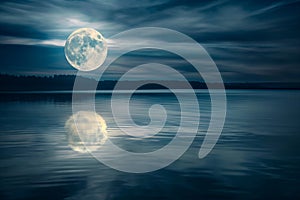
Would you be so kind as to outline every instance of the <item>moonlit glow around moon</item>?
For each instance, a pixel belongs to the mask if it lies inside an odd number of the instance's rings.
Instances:
[[[90,28],[82,28],[73,32],[68,38],[65,44],[65,55],[68,62],[75,68],[82,71],[89,71],[94,70],[104,63],[107,53],[107,44],[103,36],[98,32],[94,29]]]
[[[84,111],[80,111],[70,117],[66,122],[65,127],[67,131],[67,137],[69,145],[73,150],[82,153],[95,151],[99,148],[104,144],[108,137],[106,129],[107,128],[105,120],[98,114],[94,112]]]

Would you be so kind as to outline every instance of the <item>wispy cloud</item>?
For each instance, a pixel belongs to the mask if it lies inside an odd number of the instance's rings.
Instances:
[[[37,32],[35,39],[36,38],[42,38],[61,39],[65,38],[68,34],[78,28],[85,27],[91,27],[108,33],[112,30],[120,29],[121,25],[116,23],[105,20],[99,20],[99,16],[90,15],[72,7],[73,2],[59,1],[45,2],[47,1],[32,1],[32,2],[25,4],[21,2],[5,2],[0,5],[0,23],[6,25],[3,27],[17,26],[26,27],[31,33]],[[9,29],[7,33],[16,36],[22,35],[22,31],[13,29]],[[78,2],[81,4],[85,5],[85,2]]]
[[[0,36],[0,44],[6,44],[23,45],[32,45],[49,46],[64,46],[65,44],[65,40],[54,39],[44,40],[39,39],[25,38],[12,37],[6,36]]]

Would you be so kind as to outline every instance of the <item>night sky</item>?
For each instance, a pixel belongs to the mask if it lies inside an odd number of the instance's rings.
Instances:
[[[300,60],[300,1],[225,1],[204,1],[132,0],[123,1],[111,0],[70,0],[32,1],[0,1],[0,65],[1,73],[33,75],[73,74],[77,72],[67,62],[64,55],[64,43],[69,34],[78,28],[87,27],[96,28],[106,39],[124,30],[140,27],[161,27],[173,29],[191,37],[204,46],[216,63],[224,80],[228,82],[241,81],[248,81],[299,82],[300,70],[299,66]],[[128,55],[116,62],[113,69],[106,74],[106,79],[115,79],[122,70],[134,67],[137,64],[153,60],[168,64],[173,64],[190,79],[196,79],[190,66],[175,55],[163,51],[149,52],[154,57],[148,56],[147,51],[140,51]],[[140,35],[128,42],[136,42],[137,38],[141,41],[143,36]]]

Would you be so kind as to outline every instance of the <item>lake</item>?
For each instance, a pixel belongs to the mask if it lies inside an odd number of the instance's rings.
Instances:
[[[197,95],[201,112],[199,133],[188,150],[180,158],[165,168],[153,172],[138,174],[121,172],[110,168],[100,162],[88,153],[76,151],[69,146],[68,133],[65,127],[66,122],[72,115],[72,104],[71,93],[17,93],[1,94],[0,114],[0,179],[1,183],[0,192],[0,200],[21,199],[36,199],[40,200],[55,199],[87,199],[91,200],[114,199],[157,199],[294,199],[300,199],[300,149],[300,91],[294,90],[227,90],[227,115],[223,131],[217,144],[207,157],[199,159],[198,154],[210,117],[210,97],[205,91],[198,91]],[[137,152],[149,152],[162,147],[171,141],[180,122],[180,109],[176,97],[170,93],[160,92],[142,92],[132,96],[130,107],[133,120],[139,125],[147,125],[149,121],[148,108],[154,104],[162,104],[168,112],[166,124],[158,135],[148,138],[136,140],[129,137],[118,137],[112,138],[112,142],[130,151]],[[106,122],[108,134],[114,133],[118,136],[119,131],[111,113],[110,102],[110,93],[99,93],[95,96],[96,110]],[[188,111],[193,113],[193,108]]]

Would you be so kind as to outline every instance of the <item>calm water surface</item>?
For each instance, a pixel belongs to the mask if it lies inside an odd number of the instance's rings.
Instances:
[[[210,98],[205,92],[198,93],[201,115],[199,133],[189,150],[178,160],[166,168],[154,172],[143,174],[131,174],[117,171],[102,164],[87,153],[80,153],[72,150],[68,143],[68,133],[65,129],[65,124],[72,114],[71,95],[62,93],[58,94],[2,94],[0,102],[0,179],[1,183],[0,192],[0,200],[19,199],[37,199],[41,200],[54,199],[98,199],[201,199],[300,199],[300,175],[300,91],[244,90],[227,90],[228,108],[225,126],[219,141],[211,153],[205,158],[201,160],[197,157],[210,117]],[[149,123],[148,110],[151,105],[161,103],[168,112],[167,122],[161,133],[151,139],[139,140],[132,140],[131,138],[117,137],[112,141],[125,149],[135,152],[148,152],[162,147],[170,141],[176,132],[180,119],[180,108],[176,98],[171,94],[145,94],[134,94],[130,106],[131,113],[135,122],[140,125],[145,125]],[[110,94],[96,94],[96,111],[106,120],[108,133],[118,133],[118,128],[113,119],[110,108]]]

